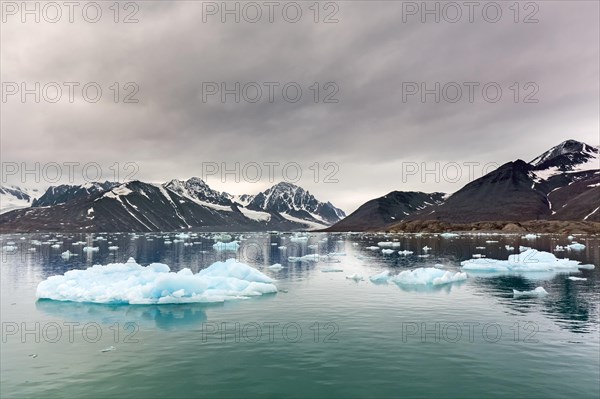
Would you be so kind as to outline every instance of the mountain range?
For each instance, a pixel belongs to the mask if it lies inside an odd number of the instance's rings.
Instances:
[[[279,183],[256,195],[235,196],[211,189],[201,178],[193,177],[187,180],[172,180],[163,184],[157,184],[134,181],[123,183],[108,182],[77,185],[61,185],[48,188],[39,198],[23,200],[18,204],[24,207],[0,214],[0,232],[62,231],[104,232],[123,231],[174,231],[179,230],[218,231],[300,230],[324,228],[344,218],[346,214],[329,202],[321,202],[301,187],[285,182]],[[14,187],[9,192],[4,188],[7,196],[24,197],[25,191]]]
[[[44,192],[0,185],[0,232],[62,231],[106,232],[119,231],[165,231],[186,230],[209,231],[317,230],[336,231],[401,231],[406,223],[443,223],[461,225],[486,222],[570,221],[585,222],[600,222],[600,157],[598,148],[575,140],[566,140],[530,161],[517,160],[508,162],[487,174],[469,183],[451,195],[439,192],[393,191],[384,196],[368,201],[347,217],[343,211],[329,202],[321,202],[304,189],[291,183],[281,182],[258,194],[233,195],[212,189],[202,179],[195,177],[158,184],[133,181],[125,183],[106,182],[52,186]]]
[[[600,222],[600,160],[598,148],[573,140],[567,140],[552,148],[529,162],[518,160],[506,163],[495,170],[469,183],[452,195],[444,197],[440,193],[402,192],[395,191],[365,203],[343,220],[330,227],[329,231],[397,230],[403,223],[432,221],[454,224],[464,224],[489,221],[519,222],[541,220],[551,220]]]

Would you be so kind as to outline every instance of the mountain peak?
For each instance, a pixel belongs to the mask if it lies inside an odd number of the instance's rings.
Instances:
[[[537,157],[530,162],[537,169],[546,169],[547,167],[554,166],[559,167],[560,170],[569,170],[576,165],[587,162],[591,158],[598,157],[598,148],[592,146],[582,142],[572,139],[568,139],[553,147]]]

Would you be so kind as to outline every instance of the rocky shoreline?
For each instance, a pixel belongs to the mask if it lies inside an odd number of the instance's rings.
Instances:
[[[384,231],[396,233],[416,233],[420,232],[431,233],[438,233],[454,231],[471,231],[513,233],[527,232],[542,233],[577,234],[600,234],[600,222],[576,221],[563,221],[533,220],[522,222],[498,221],[489,221],[461,224],[436,221],[418,221],[402,222],[388,226]]]

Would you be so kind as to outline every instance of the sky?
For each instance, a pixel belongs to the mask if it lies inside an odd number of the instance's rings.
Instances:
[[[453,192],[505,162],[520,159],[528,161],[568,138],[599,145],[599,2],[567,1],[509,2],[476,2],[471,10],[461,2],[418,2],[372,1],[298,2],[245,2],[151,1],[123,2],[117,12],[112,0],[93,3],[83,2],[71,10],[60,1],[55,8],[31,1],[28,14],[20,2],[2,2],[2,23],[0,29],[0,75],[3,87],[0,108],[2,183],[30,186],[97,180],[138,180],[159,182],[196,176],[204,178],[213,188],[235,194],[256,193],[281,180],[301,185],[319,198],[350,212],[366,201],[394,190]]]

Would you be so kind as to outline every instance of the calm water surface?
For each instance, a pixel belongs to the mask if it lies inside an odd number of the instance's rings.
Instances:
[[[511,253],[504,245],[523,245],[545,251],[570,242],[566,236],[544,235],[529,241],[518,235],[464,235],[452,238],[430,235],[311,234],[307,241],[292,240],[292,234],[236,234],[243,246],[235,252],[216,252],[210,234],[198,234],[179,240],[174,233],[138,235],[126,234],[77,235],[2,235],[2,248],[10,244],[17,249],[2,251],[1,276],[1,397],[219,397],[451,397],[596,398],[600,397],[599,273],[600,257],[598,236],[577,236],[573,239],[587,246],[583,251],[556,252],[557,257],[569,257],[597,267],[571,274],[535,273],[524,275],[470,275],[467,281],[425,290],[393,284],[373,284],[367,277],[388,269],[394,273],[416,267],[443,264],[446,269],[458,271],[460,262],[476,254],[503,260]],[[216,261],[234,257],[277,279],[279,293],[258,298],[215,304],[120,306],[43,301],[36,301],[35,292],[39,282],[50,276],[99,264],[126,261],[130,255],[143,265],[155,262],[167,263],[174,271],[189,267],[195,273]],[[287,257],[316,253],[324,254],[336,252],[339,263],[315,262],[289,263]],[[399,241],[400,249],[414,251],[413,255],[386,254],[366,248],[380,241]],[[550,294],[542,298],[513,298],[512,290],[531,290],[541,285]],[[100,248],[98,252],[85,254],[77,240]],[[366,278],[358,283],[345,277],[357,272]],[[287,268],[275,272],[266,267],[279,262]],[[60,254],[67,249],[79,255],[65,260]],[[341,273],[323,273],[328,266],[343,269]],[[568,280],[569,275],[587,278],[584,282]],[[433,248],[422,258],[424,245]],[[119,250],[109,251],[108,246],[119,246]]]

